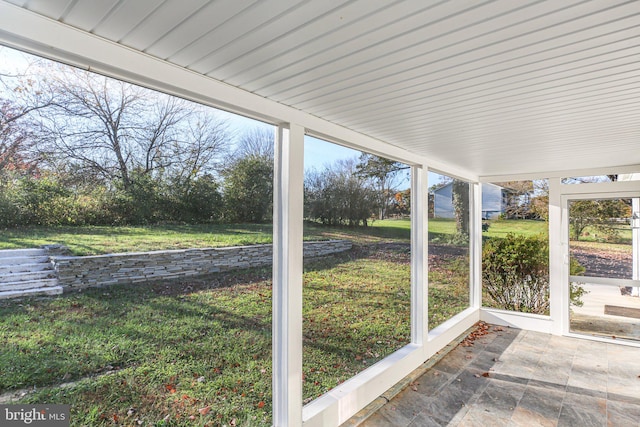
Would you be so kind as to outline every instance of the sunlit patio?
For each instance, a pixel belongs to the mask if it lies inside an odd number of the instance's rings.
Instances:
[[[484,334],[472,340],[467,339],[443,356],[420,376],[411,380],[403,390],[389,400],[382,398],[350,421],[344,426],[435,426],[565,426],[569,427],[634,426],[640,423],[640,372],[637,361],[638,349],[618,345],[502,327],[491,325]]]

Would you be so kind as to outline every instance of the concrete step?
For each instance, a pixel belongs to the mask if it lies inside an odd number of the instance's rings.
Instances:
[[[26,257],[37,256],[46,256],[47,252],[43,249],[39,248],[31,248],[27,249],[16,249],[0,250],[0,258]]]
[[[19,291],[23,290],[41,288],[54,287],[58,285],[57,279],[53,278],[36,280],[24,281],[16,281],[10,282],[0,283],[0,292],[15,291]]]
[[[21,282],[39,280],[47,279],[55,277],[55,271],[51,269],[47,270],[33,271],[10,273],[0,275],[0,289],[4,283]]]
[[[0,264],[0,281],[7,275],[12,273],[27,272],[34,272],[46,270],[52,270],[52,266],[50,262],[44,262],[40,263],[29,263],[10,265],[4,265]]]
[[[49,263],[49,256],[16,256],[14,257],[0,257],[0,266],[7,265],[33,264],[36,263]]]
[[[52,286],[48,287],[34,288],[24,290],[8,291],[0,291],[0,299],[27,297],[45,295],[57,295],[63,293],[63,288],[60,286]]]

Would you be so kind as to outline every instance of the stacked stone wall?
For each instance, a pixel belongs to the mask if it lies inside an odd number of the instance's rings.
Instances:
[[[92,256],[51,256],[60,286],[67,288],[76,289],[126,283],[146,282],[151,280],[180,278],[214,273],[238,269],[267,266],[272,264],[272,245],[254,245],[217,248],[193,249],[113,254]],[[347,240],[332,240],[326,241],[304,242],[304,257],[319,257],[352,249],[352,243]]]

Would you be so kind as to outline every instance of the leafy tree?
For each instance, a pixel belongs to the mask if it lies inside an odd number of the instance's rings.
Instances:
[[[169,188],[167,213],[170,215],[171,219],[181,221],[192,223],[206,223],[218,221],[222,215],[223,201],[219,183],[209,173],[201,176],[189,183],[188,189],[181,188],[178,184],[170,185]]]
[[[395,186],[398,177],[403,170],[408,170],[410,167],[402,163],[368,153],[362,153],[359,159],[359,162],[356,167],[357,172],[360,176],[371,179],[377,192],[378,219],[384,219],[396,193]]]
[[[250,155],[234,160],[222,173],[224,179],[223,190],[225,219],[230,222],[244,222],[259,223],[272,219],[273,185],[273,176],[274,170],[273,160],[267,157],[256,155]]]
[[[53,101],[49,94],[44,93],[41,89],[39,82],[31,78],[24,73],[0,73],[0,178],[6,178],[7,173],[15,175],[16,171],[19,175],[32,174],[37,167],[39,158],[36,151],[32,149],[34,141],[32,129],[37,128],[37,123],[33,121],[34,113],[41,109],[48,107]]]
[[[223,184],[223,215],[226,221],[233,222],[245,222],[258,223],[270,220],[272,216],[274,159],[274,131],[265,127],[257,127],[248,130],[239,137],[237,147],[227,160],[227,166],[222,170]]]
[[[191,187],[189,192],[183,200],[185,216],[183,220],[196,223],[211,222],[218,221],[222,214],[223,201],[219,185],[211,175],[205,175],[198,178]]]
[[[16,111],[16,107],[6,100],[0,100],[0,175],[6,177],[7,172],[14,171],[26,170],[30,169],[28,156],[27,158],[28,131],[26,127],[20,124],[20,120],[24,117],[22,111]]]
[[[390,205],[389,213],[399,215],[409,215],[411,211],[411,188],[405,190],[396,192],[394,195],[391,206]]]
[[[315,171],[309,172],[305,178],[305,216],[310,219],[315,220],[327,225],[367,226],[369,218],[375,212],[378,201],[378,194],[367,179],[357,172],[357,166],[354,160],[342,160],[328,166],[321,172]]]
[[[526,180],[522,181],[497,182],[496,185],[503,187],[506,198],[505,217],[510,219],[527,218],[531,216],[530,210],[531,206],[531,201],[534,194],[534,186],[533,181]]]
[[[451,184],[451,201],[456,224],[456,235],[452,237],[452,242],[458,244],[468,244],[469,240],[470,226],[470,187],[468,182],[452,178],[444,175],[439,175],[439,182],[432,184],[429,188],[429,214],[431,218],[435,213],[435,192],[444,187]]]
[[[602,200],[579,200],[571,202],[569,220],[572,238],[578,241],[586,228],[590,226],[605,235],[613,238],[617,232],[614,226],[613,219],[624,217],[629,214],[629,206],[619,199],[604,199]]]
[[[530,207],[530,212],[532,217],[545,220],[548,220],[549,212],[549,188],[547,180],[533,180],[534,190],[534,194],[531,198]]]

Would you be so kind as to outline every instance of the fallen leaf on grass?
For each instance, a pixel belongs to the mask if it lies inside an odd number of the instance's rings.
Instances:
[[[210,412],[211,408],[212,407],[208,406],[203,408],[198,409],[198,412],[202,415],[206,415]]]
[[[260,401],[257,406],[259,407],[257,408],[263,408],[265,406],[265,402],[264,401]]]

